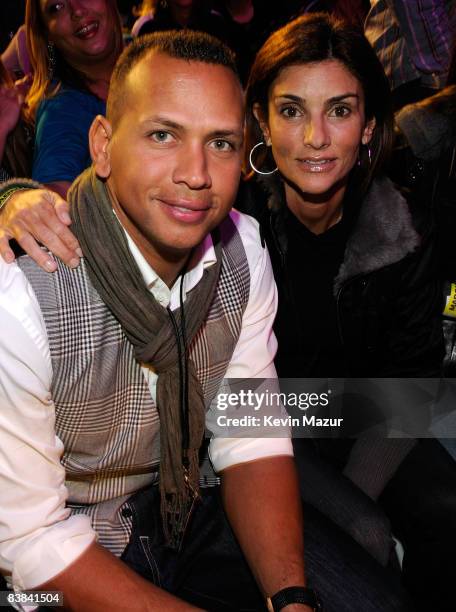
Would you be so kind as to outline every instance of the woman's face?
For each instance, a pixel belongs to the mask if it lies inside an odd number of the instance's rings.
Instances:
[[[260,122],[267,144],[271,144],[275,161],[285,180],[287,191],[294,191],[294,195],[324,196],[327,192],[342,198],[348,175],[357,162],[360,145],[370,141],[376,120],[366,123],[364,108],[364,93],[360,83],[338,60],[326,60],[321,62],[289,66],[282,70],[270,88],[268,104],[268,117],[262,120],[258,105],[255,113]]]
[[[49,40],[54,43],[70,65],[77,66],[108,59],[115,50],[116,30],[112,13],[106,0],[40,0],[40,7],[43,20],[48,33]]]

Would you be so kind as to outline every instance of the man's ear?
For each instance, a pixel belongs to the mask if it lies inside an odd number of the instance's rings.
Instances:
[[[112,134],[112,128],[110,123],[106,118],[101,115],[97,115],[93,121],[89,131],[89,142],[91,158],[95,168],[96,174],[101,178],[109,178],[111,171],[109,150],[108,146],[110,142]]]
[[[375,117],[374,117],[367,122],[362,135],[362,139],[361,141],[363,145],[367,145],[370,141],[371,139],[376,125],[376,121]]]
[[[264,141],[267,146],[271,146],[271,141],[269,127],[265,116],[262,108],[259,103],[255,103],[253,107],[253,113],[259,124],[262,132]]]

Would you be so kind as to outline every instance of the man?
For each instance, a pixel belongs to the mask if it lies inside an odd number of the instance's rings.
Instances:
[[[53,289],[59,293],[54,304],[63,319],[72,314],[80,318],[52,333],[53,315],[46,308],[46,275],[25,261],[23,269],[2,267],[2,285],[12,282],[2,301],[2,329],[9,329],[2,345],[2,372],[3,442],[11,463],[3,469],[4,487],[2,527],[1,565],[18,588],[62,589],[70,609],[188,609],[192,607],[139,577],[97,542],[87,514],[91,514],[101,539],[113,552],[121,554],[129,511],[140,512],[123,504],[133,493],[156,480],[158,416],[151,398],[143,399],[146,381],[152,396],[174,394],[173,378],[180,373],[162,357],[158,375],[152,370],[158,353],[170,348],[145,346],[142,362],[145,375],[141,381],[131,349],[134,341],[127,317],[139,302],[124,304],[127,313],[116,312],[120,326],[97,296],[89,295],[78,303],[79,311],[65,309],[74,289],[93,293],[87,269],[73,272]],[[189,348],[189,363],[203,383],[206,403],[220,376],[273,376],[274,340],[270,334],[276,299],[267,256],[257,241],[254,223],[238,216],[224,229],[235,233],[220,248],[210,234],[226,217],[236,194],[242,154],[243,95],[228,54],[216,42],[199,36],[163,37],[131,46],[116,69],[108,103],[108,119],[98,117],[91,128],[90,143],[97,178],[91,175],[74,187],[74,199],[80,203],[81,238],[100,266],[94,274],[105,272],[115,253],[93,254],[93,236],[84,226],[93,226],[93,213],[103,188],[114,213],[99,231],[125,232],[127,245],[137,266],[135,281],[142,275],[153,295],[159,324],[178,304],[181,285],[188,303],[202,286],[201,295],[193,304],[206,313]],[[274,594],[286,586],[305,585],[300,514],[289,440],[279,438],[267,448],[255,439],[250,450],[235,440],[211,445],[212,462],[224,472],[222,493],[228,515],[265,596]],[[232,264],[225,262],[214,277],[221,254],[239,265],[239,285],[245,294],[220,284]],[[174,480],[162,496],[172,496],[180,478],[170,470],[160,480]],[[108,293],[124,280],[117,267],[118,278],[101,281]],[[180,432],[168,432],[171,440],[161,439],[163,465],[164,445],[179,442]],[[188,373],[190,401],[197,402],[195,388],[194,373]],[[188,307],[185,313],[188,334],[195,314]],[[54,410],[56,432],[65,442],[62,467],[59,461],[63,444],[54,435]],[[230,348],[210,346],[216,336]],[[70,513],[64,503],[69,492],[69,503],[80,507]],[[271,523],[288,526],[271,535]],[[86,356],[77,339],[85,334]],[[265,505],[261,516],[253,511],[259,502]],[[169,526],[170,537],[179,535],[179,528]],[[160,391],[160,377],[167,377],[164,391]],[[16,299],[24,299],[19,317]],[[32,285],[42,311],[30,294]],[[117,337],[124,330],[131,341]],[[204,602],[197,594],[187,599]],[[7,346],[18,348],[6,355]],[[221,325],[233,327],[228,334]]]
[[[164,33],[136,41],[123,53],[112,78],[106,118],[97,117],[89,133],[93,167],[76,181],[71,192],[73,223],[85,256],[78,270],[58,264],[58,274],[48,275],[25,256],[15,265],[0,264],[0,402],[2,409],[0,428],[2,506],[0,510],[0,567],[18,589],[62,590],[68,609],[93,611],[110,609],[147,610],[261,610],[270,596],[274,610],[308,611],[316,607],[312,592],[305,589],[301,509],[290,439],[211,438],[209,455],[221,478],[222,513],[217,486],[198,490],[198,453],[202,442],[201,412],[212,401],[223,378],[274,378],[275,340],[271,330],[277,301],[268,255],[261,246],[254,221],[231,210],[242,168],[243,96],[230,53],[208,36]],[[314,537],[310,570],[334,596],[327,600],[326,610],[369,610],[400,610],[402,600],[383,574],[370,581],[375,563],[354,558],[344,569],[341,543],[330,530]],[[213,485],[213,478],[201,467],[202,479]],[[211,427],[210,409],[205,422]]]

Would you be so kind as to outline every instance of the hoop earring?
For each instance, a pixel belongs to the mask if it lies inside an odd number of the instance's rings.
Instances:
[[[47,44],[48,60],[48,78],[51,82],[52,81],[54,74],[56,66],[56,58],[55,47],[53,43],[49,41]]]
[[[372,157],[371,150],[370,146],[366,145],[367,147],[367,151],[369,163],[369,167],[372,163]],[[362,165],[361,158],[360,154],[358,154],[358,158],[357,165],[360,166]],[[361,147],[360,150],[361,152]]]
[[[269,175],[274,173],[278,170],[277,166],[274,170],[265,172],[257,169],[252,160],[252,155],[255,149],[262,145],[265,145],[264,141],[261,141],[252,147],[252,148],[249,155],[249,161],[250,165],[254,171],[255,172],[261,175]]]

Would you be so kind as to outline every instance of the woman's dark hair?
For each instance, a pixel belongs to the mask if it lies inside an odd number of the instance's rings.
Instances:
[[[301,16],[275,32],[269,37],[257,54],[251,70],[246,93],[247,113],[246,152],[247,156],[252,146],[264,139],[260,127],[253,113],[253,107],[257,102],[262,110],[263,115],[267,117],[269,92],[273,83],[283,69],[292,65],[313,63],[329,60],[337,60],[351,73],[355,76],[362,86],[364,94],[366,121],[375,117],[376,125],[369,146],[371,153],[371,162],[369,162],[367,147],[360,148],[360,163],[352,172],[353,186],[362,192],[366,190],[390,153],[393,137],[393,117],[389,85],[381,64],[369,42],[359,30],[325,13],[315,13]],[[259,155],[255,163],[258,167],[264,162]]]

